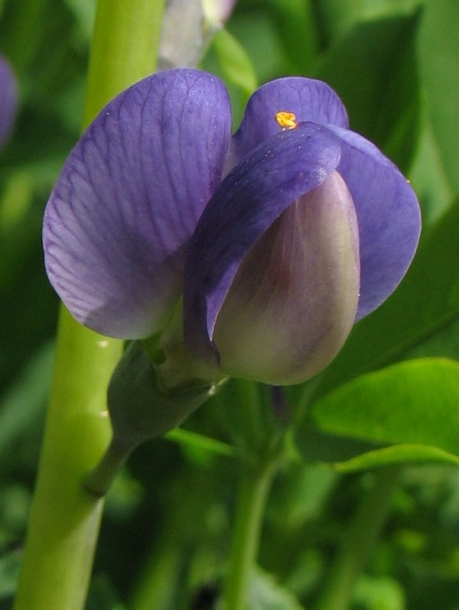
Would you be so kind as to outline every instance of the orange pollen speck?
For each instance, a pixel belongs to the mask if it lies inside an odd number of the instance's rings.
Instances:
[[[290,129],[297,127],[296,117],[294,113],[285,111],[280,111],[275,114],[275,119],[279,125],[283,130]]]

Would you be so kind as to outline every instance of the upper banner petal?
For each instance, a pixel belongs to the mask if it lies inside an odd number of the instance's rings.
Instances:
[[[301,77],[285,77],[267,83],[255,91],[249,100],[242,120],[238,130],[233,138],[231,159],[233,164],[237,163],[242,157],[268,137],[277,133],[279,128],[274,116],[281,111],[291,112],[295,114],[297,122],[314,122],[320,124],[331,124],[343,127],[348,127],[348,118],[346,110],[338,96],[331,87],[322,81]]]
[[[340,149],[338,141],[330,132],[315,124],[303,123],[294,129],[282,132],[266,140],[233,169],[221,184],[203,213],[189,246],[185,268],[184,289],[184,321],[185,339],[194,356],[213,361],[215,356],[211,341],[216,319],[242,260],[249,249],[283,212],[301,196],[320,185],[339,163]]]
[[[408,182],[395,165],[370,142],[361,136],[351,131],[329,126],[331,131],[340,137],[342,144],[342,155],[338,170],[345,180],[354,201],[358,218],[360,241],[361,275],[361,292],[356,320],[360,319],[375,310],[395,289],[405,274],[413,258],[419,239],[421,224],[420,210],[416,195]]]
[[[181,291],[184,246],[193,232],[201,213],[219,181],[228,151],[231,131],[231,115],[228,95],[223,83],[209,74],[195,70],[173,70],[148,77],[125,91],[108,104],[86,131],[69,156],[46,207],[43,237],[47,272],[53,286],[76,319],[102,334],[124,338],[140,338],[158,330]]]
[[[18,99],[18,86],[12,69],[9,63],[4,57],[0,56],[0,148],[2,148],[7,140],[13,126],[14,120],[16,115]]]

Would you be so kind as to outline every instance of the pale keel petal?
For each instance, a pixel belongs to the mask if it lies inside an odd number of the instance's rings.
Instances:
[[[335,170],[324,183],[289,207],[251,249],[247,254],[232,285],[218,317],[212,339],[219,353],[222,370],[232,375],[277,385],[299,383],[318,373],[336,356],[352,329],[358,302],[359,286],[359,261],[357,220],[352,199],[341,177]]]

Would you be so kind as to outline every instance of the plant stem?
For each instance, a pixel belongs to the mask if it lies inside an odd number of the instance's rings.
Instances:
[[[101,498],[106,495],[115,477],[121,470],[128,458],[131,452],[118,444],[113,436],[107,449],[98,463],[87,475],[83,483],[83,487],[87,493],[95,498]]]
[[[238,499],[226,585],[224,594],[225,610],[245,610],[247,603],[247,595],[250,576],[255,566],[259,543],[261,527],[267,498],[274,471],[274,462],[270,461],[266,464],[262,464],[251,462],[244,463],[239,483]]]
[[[61,306],[57,344],[56,361],[36,489],[31,510],[26,546],[14,610],[81,610],[84,606],[98,533],[103,501],[88,495],[82,486],[83,477],[100,459],[109,441],[110,427],[106,409],[106,388],[115,365],[121,355],[122,343],[99,336],[76,323]],[[127,86],[154,70],[160,23],[164,0],[100,0],[95,24],[84,124],[88,123],[109,99]]]
[[[165,0],[99,0],[95,23],[88,77],[88,91],[84,125],[88,124],[105,104],[122,90],[155,70],[162,18]]]
[[[91,498],[80,488],[81,477],[102,452],[110,433],[108,418],[104,415],[105,387],[120,352],[120,342],[107,340],[79,327],[63,309],[60,320],[55,370],[36,489],[29,522],[29,528],[15,610],[79,610],[84,604],[103,503]]]
[[[382,468],[375,472],[373,486],[367,493],[357,511],[345,535],[327,581],[315,606],[315,610],[347,610],[350,605],[355,583],[366,563],[389,510],[394,492],[400,482],[401,466],[396,465]]]

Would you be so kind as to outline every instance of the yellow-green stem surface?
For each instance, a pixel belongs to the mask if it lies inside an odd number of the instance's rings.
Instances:
[[[84,477],[100,459],[109,442],[111,431],[106,409],[106,387],[121,353],[122,342],[102,337],[75,323],[65,308],[61,307],[54,374],[38,477],[30,518],[25,551],[14,610],[80,610],[84,607],[104,501],[89,496],[82,487]],[[109,99],[134,82],[154,71],[164,0],[99,0],[92,47],[84,125],[90,122]]]

